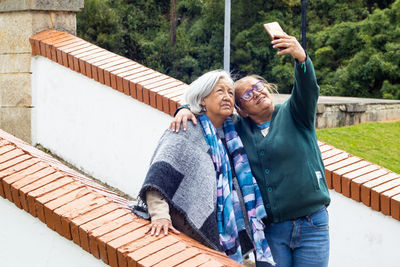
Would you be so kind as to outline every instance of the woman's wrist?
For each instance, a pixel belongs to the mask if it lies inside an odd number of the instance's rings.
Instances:
[[[182,109],[189,109],[190,111],[190,105],[189,104],[185,104],[183,105],[182,105],[176,109],[175,113],[174,114],[174,118],[178,112]]]

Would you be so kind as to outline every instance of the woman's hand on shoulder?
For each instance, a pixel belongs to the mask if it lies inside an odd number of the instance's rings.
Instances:
[[[157,236],[162,232],[165,234],[163,235],[168,235],[168,231],[170,230],[174,233],[177,234],[181,233],[173,227],[171,221],[168,219],[160,218],[162,219],[157,219],[151,222],[146,233],[149,233],[150,231],[150,235],[154,235]]]
[[[173,131],[174,132],[179,132],[182,123],[183,127],[183,130],[186,131],[187,127],[187,121],[190,120],[192,121],[194,125],[197,125],[197,120],[195,116],[190,110],[186,108],[182,108],[176,115],[172,122],[170,123],[169,130]]]
[[[276,35],[276,39],[274,39],[271,43],[273,44],[273,48],[279,48],[283,49],[278,51],[278,55],[290,54],[293,58],[297,59],[300,62],[304,62],[306,59],[306,54],[303,48],[296,38],[292,36],[284,35]]]

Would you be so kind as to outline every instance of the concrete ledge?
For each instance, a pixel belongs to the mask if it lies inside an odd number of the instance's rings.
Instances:
[[[316,127],[319,128],[329,128],[353,125],[368,122],[400,120],[400,100],[373,99],[367,98],[343,97],[338,97],[320,96],[318,101]],[[282,103],[289,98],[290,95],[286,94],[274,95],[274,103]]]
[[[60,11],[73,11],[77,12],[84,8],[84,0],[50,0],[52,1],[46,0],[2,0],[0,3],[0,12],[16,11],[29,10],[44,10],[49,11],[47,10]]]

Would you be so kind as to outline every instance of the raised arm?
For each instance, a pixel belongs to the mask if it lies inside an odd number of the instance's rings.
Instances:
[[[319,93],[319,87],[316,78],[312,62],[300,44],[294,36],[276,36],[281,38],[273,41],[274,48],[287,47],[287,48],[278,52],[278,55],[289,54],[296,60],[295,67],[295,79],[291,97],[289,101],[291,110],[294,117],[298,123],[305,127],[310,128],[314,127],[314,125],[316,110]]]

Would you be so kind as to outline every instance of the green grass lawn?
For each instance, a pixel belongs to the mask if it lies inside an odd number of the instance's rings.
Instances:
[[[398,122],[387,122],[367,123],[353,126],[337,128],[323,129],[317,130],[317,134],[318,140],[326,143],[351,154],[362,158],[400,174],[400,121]]]

